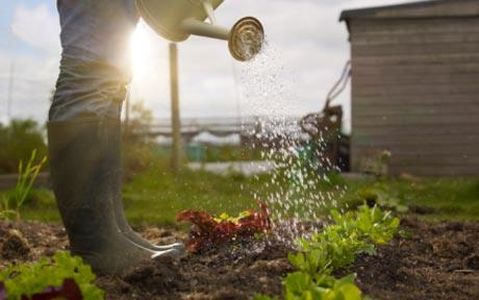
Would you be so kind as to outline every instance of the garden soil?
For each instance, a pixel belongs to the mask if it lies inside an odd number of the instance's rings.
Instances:
[[[425,223],[412,218],[405,218],[402,223],[402,229],[407,233],[397,238],[388,245],[380,247],[376,256],[361,256],[349,269],[338,272],[337,276],[354,272],[358,274],[357,283],[363,291],[374,299],[479,299],[479,223]],[[99,277],[97,284],[107,291],[109,299],[251,299],[257,293],[281,296],[281,278],[293,269],[287,260],[288,247],[274,241],[267,242],[253,240],[251,241],[238,241],[226,246],[199,254],[191,254],[179,259],[163,258],[154,262],[146,262],[121,277]],[[35,223],[0,223],[0,269],[7,264],[36,260],[42,255],[51,256],[56,250],[66,250],[68,245],[65,232],[60,226]],[[178,239],[187,239],[186,234],[180,231],[148,228],[141,232],[147,238],[157,243],[168,243]]]

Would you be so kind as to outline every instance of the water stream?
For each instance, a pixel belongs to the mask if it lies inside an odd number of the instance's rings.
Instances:
[[[270,207],[276,229],[277,238],[289,242],[300,236],[308,235],[319,222],[326,208],[337,205],[336,199],[344,193],[343,188],[333,182],[329,176],[337,169],[324,155],[324,140],[311,143],[308,135],[302,131],[296,119],[292,118],[291,113],[299,110],[294,107],[300,104],[300,99],[295,95],[294,76],[292,71],[285,64],[279,50],[267,42],[261,53],[252,60],[239,66],[242,111],[244,115],[251,115],[258,116],[256,127],[248,132],[249,136],[254,136],[257,142],[254,147],[260,147],[262,159],[273,162],[275,167],[269,181],[263,187],[269,191],[267,197],[260,199],[258,194],[252,195],[256,200],[266,202]],[[260,181],[261,177],[257,175],[256,180]]]

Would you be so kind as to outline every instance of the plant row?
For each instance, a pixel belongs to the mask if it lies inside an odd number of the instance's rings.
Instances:
[[[298,239],[299,252],[288,256],[290,262],[298,271],[289,274],[283,279],[284,293],[284,299],[289,300],[356,300],[365,299],[361,291],[354,283],[355,278],[354,274],[341,278],[334,278],[333,272],[346,267],[353,263],[360,254],[375,255],[377,245],[387,244],[395,235],[398,231],[400,220],[392,216],[390,212],[386,212],[375,206],[371,208],[364,204],[356,211],[341,214],[336,211],[332,212],[333,224],[325,227],[323,231],[315,234],[310,239]],[[254,300],[270,300],[275,299],[264,295],[258,295]]]
[[[298,270],[289,274],[283,279],[285,300],[363,300],[362,291],[354,284],[355,274],[340,278],[335,278],[332,272],[346,267],[354,262],[359,254],[375,255],[376,245],[386,244],[396,235],[399,225],[399,219],[375,206],[371,208],[365,205],[356,211],[344,213],[332,212],[333,223],[309,238],[298,240],[299,252],[289,254],[288,260]],[[80,258],[71,256],[65,252],[59,252],[52,258],[42,258],[36,263],[13,265],[0,272],[0,300],[17,300],[29,300],[66,299],[70,300],[91,299],[104,299],[104,292],[94,285],[95,276],[88,265],[84,264]],[[268,210],[263,204],[259,211],[245,212],[236,219],[225,215],[216,218],[197,212],[183,212],[179,219],[191,221],[199,228],[191,250],[198,251],[206,246],[224,242],[235,236],[250,236],[263,231],[269,226]],[[269,296],[258,295],[255,300],[273,300]]]

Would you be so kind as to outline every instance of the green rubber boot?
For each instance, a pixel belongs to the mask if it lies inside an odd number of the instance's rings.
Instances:
[[[52,183],[59,210],[68,235],[72,254],[82,257],[86,262],[90,264],[95,272],[101,274],[121,274],[142,261],[165,255],[175,255],[180,254],[174,249],[158,252],[140,246],[132,242],[122,234],[116,222],[113,200],[114,196],[113,189],[116,183],[112,172],[118,168],[119,141],[112,132],[112,128],[117,126],[118,121],[90,117],[66,122],[49,122],[48,127],[49,153]]]
[[[115,214],[116,219],[118,226],[123,234],[125,236],[131,241],[136,244],[142,247],[149,249],[153,251],[163,251],[173,249],[177,251],[181,254],[185,252],[185,247],[183,243],[176,243],[164,245],[155,245],[145,239],[132,229],[128,223],[126,218],[124,214],[123,203],[122,205],[121,195],[114,198]]]
[[[129,224],[124,212],[121,189],[122,184],[121,151],[121,147],[117,147],[114,151],[118,151],[111,158],[116,160],[112,165],[116,166],[112,171],[112,176],[115,184],[112,184],[113,202],[115,212],[115,216],[117,224],[122,233],[131,241],[140,246],[155,251],[162,251],[174,249],[181,253],[185,253],[185,246],[181,243],[177,243],[165,245],[154,245],[134,231]],[[115,142],[121,143],[121,122],[110,121],[111,123],[110,127],[111,131],[111,135]]]

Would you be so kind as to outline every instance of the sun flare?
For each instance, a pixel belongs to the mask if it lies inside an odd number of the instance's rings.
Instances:
[[[133,77],[136,78],[144,76],[148,65],[148,58],[150,50],[151,44],[151,37],[149,36],[146,28],[143,24],[139,24],[133,34],[130,41],[130,46],[132,67]]]

